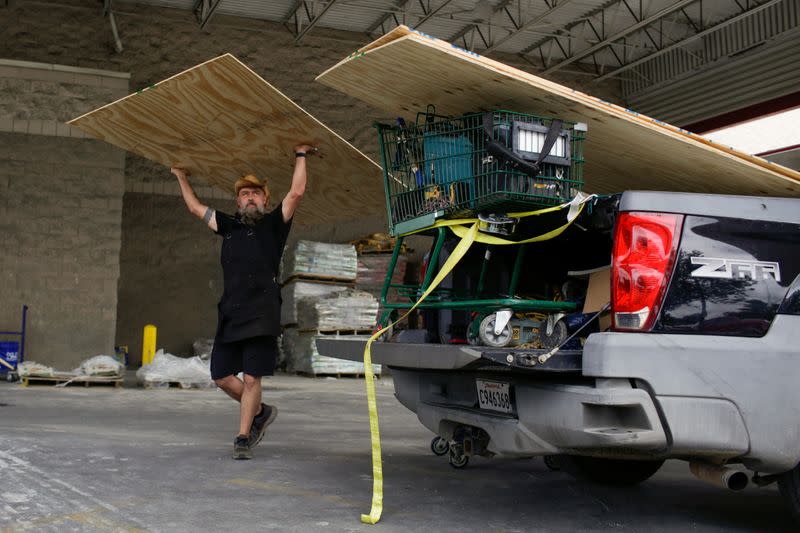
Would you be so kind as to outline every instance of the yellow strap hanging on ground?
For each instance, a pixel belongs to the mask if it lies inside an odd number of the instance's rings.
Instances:
[[[372,453],[373,479],[373,494],[371,512],[367,515],[361,515],[361,521],[370,524],[376,524],[380,519],[383,506],[383,479],[378,417],[375,393],[374,377],[371,360],[371,344],[388,329],[397,324],[412,312],[438,285],[449,273],[466,253],[474,241],[478,233],[478,226],[475,222],[465,233],[429,287],[414,305],[398,320],[374,333],[367,342],[364,354],[365,376],[370,422]]]
[[[371,357],[371,346],[384,332],[404,319],[421,304],[456,265],[466,253],[474,242],[503,245],[523,244],[547,240],[556,237],[568,228],[582,210],[587,199],[581,198],[577,212],[562,226],[539,236],[519,241],[510,241],[478,232],[478,218],[464,219],[442,220],[427,228],[404,234],[404,236],[442,226],[449,227],[461,239],[429,286],[413,306],[401,317],[389,325],[379,330],[370,337],[366,344],[364,354],[365,378],[370,424],[373,478],[373,491],[372,504],[370,514],[361,514],[361,521],[368,524],[376,524],[380,519],[383,507],[383,476],[378,417]],[[517,218],[539,215],[570,207],[572,202],[535,211],[516,213],[508,215]]]

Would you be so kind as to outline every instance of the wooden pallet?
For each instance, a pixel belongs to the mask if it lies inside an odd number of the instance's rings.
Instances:
[[[303,372],[299,371],[295,373],[300,376],[312,378],[328,378],[326,377],[345,378],[360,379],[365,377],[365,373],[348,373],[344,372],[340,373],[315,373]],[[381,375],[379,374],[374,374],[376,379],[380,379]]]
[[[122,387],[123,383],[123,377],[119,376],[29,376],[21,378],[21,386],[26,387],[32,384],[35,385],[83,385],[88,388],[91,385],[112,385],[116,388]]]
[[[208,386],[192,385],[187,385],[177,381],[158,381],[155,380],[151,381],[143,381],[143,388],[150,390],[151,389],[160,389],[177,388],[185,390],[189,390],[193,389],[200,390],[208,390],[217,386],[213,384],[209,384]]]
[[[344,329],[328,330],[308,329],[303,330],[299,330],[300,333],[313,333],[317,335],[332,336],[341,336],[348,335],[346,336],[359,335],[372,335],[374,331],[371,329]]]
[[[390,255],[394,252],[395,244],[394,242],[375,242],[371,243],[364,243],[354,244],[358,255]],[[403,255],[407,255],[413,251],[403,244],[400,254]]]
[[[396,243],[396,239],[384,233],[375,233],[357,240],[350,241],[350,244],[354,245],[358,254],[388,254],[393,253]],[[406,254],[412,251],[404,242],[401,247],[401,254]]]
[[[352,279],[341,278],[333,276],[314,275],[302,274],[297,274],[288,278],[282,282],[282,286],[285,286],[295,281],[322,284],[346,286],[349,288],[354,288],[356,282]]]
[[[382,247],[378,245],[367,247],[364,246],[360,247],[357,246],[357,253],[360,255],[391,255],[394,250],[394,246],[388,247]]]

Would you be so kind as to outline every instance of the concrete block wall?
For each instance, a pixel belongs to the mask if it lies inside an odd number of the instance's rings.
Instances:
[[[122,231],[121,264],[122,274],[120,279],[116,334],[117,342],[129,346],[131,361],[140,362],[143,327],[150,322],[158,327],[158,345],[174,353],[191,354],[191,342],[200,337],[213,337],[217,318],[216,304],[222,293],[222,272],[219,263],[220,238],[212,233],[203,222],[188,212],[180,196],[129,192],[125,196]],[[212,200],[208,203],[214,208],[230,212],[229,201]]]
[[[125,153],[98,141],[88,139],[78,130],[64,124],[65,120],[128,92],[128,75],[49,64],[0,60],[0,330],[19,330],[22,304],[29,305],[26,359],[53,365],[62,370],[71,370],[85,358],[102,353],[113,353],[116,325],[122,205]]]
[[[395,119],[313,81],[316,76],[370,40],[362,34],[338,31],[317,27],[296,46],[290,33],[275,22],[216,15],[205,31],[201,30],[191,12],[115,1],[115,15],[124,51],[115,53],[110,27],[99,6],[78,0],[52,0],[46,4],[19,2],[3,10],[0,22],[0,54],[13,59],[74,65],[78,67],[131,72],[130,91],[137,90],[228,51],[369,156],[377,160],[377,144],[372,124],[375,120],[390,121]],[[189,354],[193,339],[213,335],[216,322],[216,303],[221,293],[218,238],[184,210],[174,178],[167,169],[134,155],[126,154],[116,343],[129,345],[134,363],[141,354],[141,327],[150,322],[159,327],[159,346],[177,354]],[[355,212],[350,220],[323,227],[307,226],[297,219],[289,240],[304,238],[341,242],[368,233],[386,230],[385,217],[363,218]],[[194,181],[200,199],[230,213],[233,205],[228,192],[206,187],[202,181]],[[591,92],[611,101],[618,101],[616,85],[592,87]],[[513,56],[497,58],[529,71],[532,66]],[[562,79],[575,88],[581,88],[586,80],[579,77]],[[310,162],[310,180],[326,178],[313,173],[313,158]],[[64,118],[71,118],[75,113],[63,113]]]

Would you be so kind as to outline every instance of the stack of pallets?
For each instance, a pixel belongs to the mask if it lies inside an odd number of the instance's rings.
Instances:
[[[354,246],[301,240],[287,251],[282,266],[282,304],[281,320],[284,331],[282,340],[280,365],[288,371],[311,375],[364,375],[363,364],[321,356],[316,351],[316,338],[322,335],[355,336],[368,338],[376,322],[378,306],[377,299],[367,293],[353,290],[357,277],[357,255]]]
[[[392,266],[392,254],[397,240],[384,233],[376,233],[352,242],[358,252],[358,267],[357,278],[355,288],[368,292],[380,300],[382,290],[388,273]],[[399,284],[404,283],[407,267],[407,255],[410,251],[403,244],[392,273],[392,283]],[[390,298],[398,299],[393,293]]]

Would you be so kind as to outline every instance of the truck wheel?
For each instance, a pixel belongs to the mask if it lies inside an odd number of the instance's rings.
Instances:
[[[795,521],[800,523],[800,464],[792,470],[781,475],[778,481],[779,489]]]
[[[449,444],[446,440],[439,436],[435,436],[431,442],[430,446],[433,453],[438,456],[442,456],[448,453],[449,449]]]
[[[611,486],[632,486],[640,484],[655,474],[663,464],[664,460],[643,461],[611,459],[577,456],[564,456],[560,462],[562,469],[577,478],[596,483]]]

